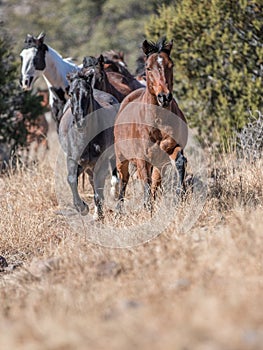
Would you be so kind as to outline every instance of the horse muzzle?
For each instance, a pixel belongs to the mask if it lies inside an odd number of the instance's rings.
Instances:
[[[29,76],[31,77],[22,78],[21,76],[20,81],[20,85],[24,91],[28,91],[32,89],[33,76]]]
[[[160,92],[157,96],[157,101],[160,106],[164,108],[169,106],[169,105],[172,100],[173,96],[171,92],[167,93],[169,94],[161,93]]]

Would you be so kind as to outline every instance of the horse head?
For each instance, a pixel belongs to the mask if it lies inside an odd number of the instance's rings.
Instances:
[[[127,64],[124,59],[124,55],[123,51],[119,51],[111,50],[103,53],[104,61],[105,70],[106,69],[109,71],[113,71],[118,72],[125,75],[127,72],[127,68],[128,68]]]
[[[171,42],[167,43],[165,38],[161,38],[157,43],[149,42],[145,40],[142,45],[142,49],[146,56],[145,69],[146,67],[146,75],[147,87],[150,93],[155,96],[158,104],[162,107],[168,107],[173,98],[172,92],[173,90],[173,62],[170,56],[171,51],[173,43]]]
[[[92,56],[88,56],[84,57],[83,62],[83,66],[82,71],[86,74],[92,70],[94,71],[94,73],[93,88],[94,88],[105,91],[105,84],[106,82],[104,66],[104,59],[103,55],[101,55],[97,58]]]
[[[41,33],[37,38],[32,35],[28,34],[24,42],[24,47],[20,54],[21,60],[21,71],[20,84],[24,90],[31,90],[34,82],[40,76],[41,76],[46,67],[45,56],[46,51],[48,51],[48,47],[44,42],[45,34]]]
[[[88,72],[78,71],[72,73],[68,73],[67,78],[69,83],[69,87],[68,94],[70,98],[70,103],[72,114],[74,118],[74,122],[75,122],[78,128],[82,128],[84,126],[85,116],[91,112],[93,93],[92,83],[94,75],[94,70],[90,69]]]

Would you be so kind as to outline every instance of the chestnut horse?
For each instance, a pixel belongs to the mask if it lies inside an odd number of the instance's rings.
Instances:
[[[179,193],[184,187],[185,166],[187,161],[183,154],[183,150],[187,142],[187,136],[188,134],[186,120],[183,113],[180,109],[172,94],[173,90],[173,63],[171,59],[170,54],[172,47],[172,42],[167,43],[165,37],[156,43],[149,42],[145,40],[142,46],[146,59],[145,65],[146,71],[146,88],[138,89],[127,96],[122,102],[118,113],[116,119],[114,131],[115,141],[116,164],[120,180],[118,209],[121,209],[125,194],[126,187],[129,179],[129,162],[136,163],[138,176],[144,182],[144,206],[151,210],[152,206],[152,194],[154,198],[157,186],[161,184],[161,173],[163,165],[168,161],[171,162],[174,168],[174,178],[178,180],[176,186]]]

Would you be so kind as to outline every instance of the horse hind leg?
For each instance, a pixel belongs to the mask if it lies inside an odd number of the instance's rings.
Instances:
[[[111,180],[111,184],[110,195],[115,199],[119,198],[118,197],[118,186],[119,184],[118,173],[115,162],[116,161],[110,160],[111,174],[112,175]]]
[[[96,174],[91,169],[87,169],[86,171],[89,177],[89,181],[93,189],[94,195],[94,200],[95,208],[93,216],[94,221],[95,220],[102,220],[104,219],[103,206],[103,198],[104,200],[103,193],[103,189],[105,181]]]

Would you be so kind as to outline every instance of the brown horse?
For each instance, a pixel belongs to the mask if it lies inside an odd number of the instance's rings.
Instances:
[[[105,52],[103,55],[104,61],[104,69],[107,74],[109,82],[113,85],[119,90],[126,96],[128,94],[132,91],[140,88],[144,86],[132,75],[128,69],[126,62],[124,60],[124,56],[123,52],[119,52],[113,50]]]
[[[163,165],[168,161],[174,166],[174,177],[178,179],[177,184],[177,192],[182,190],[184,186],[184,182],[186,159],[183,154],[183,150],[187,142],[187,129],[186,120],[172,94],[173,88],[173,63],[170,57],[170,53],[172,48],[172,42],[167,43],[164,38],[155,43],[144,41],[142,48],[146,56],[146,88],[138,89],[127,96],[122,102],[116,119],[114,131],[115,141],[116,164],[120,179],[119,203],[117,208],[121,208],[124,198],[126,188],[129,178],[129,162],[136,163],[138,176],[144,182],[144,203],[145,207],[151,209],[151,197],[155,195],[156,188],[161,182],[161,173]]]
[[[119,51],[111,50],[103,53],[103,55],[105,63],[105,70],[110,71],[117,72],[121,73],[125,75],[127,70],[127,64],[124,59],[124,55],[123,51]]]
[[[91,69],[95,69],[95,75],[94,88],[104,91],[113,95],[120,103],[129,93],[144,86],[139,83],[124,66],[126,74],[120,73],[117,69],[109,71],[104,68],[108,66],[102,54],[97,58],[90,56],[84,57],[83,62],[83,66],[82,70],[85,75],[85,71],[89,71]],[[111,66],[117,65],[116,62],[111,61]]]
[[[88,56],[84,57],[83,61],[83,65],[82,72],[85,74],[89,72],[91,70],[95,70],[94,88],[109,93],[115,97],[118,101],[118,102],[122,102],[122,101],[127,94],[128,93],[124,94],[118,90],[115,86],[111,84],[104,68],[104,59],[103,55],[101,55],[97,58],[92,56]],[[130,90],[126,91],[129,92]]]

